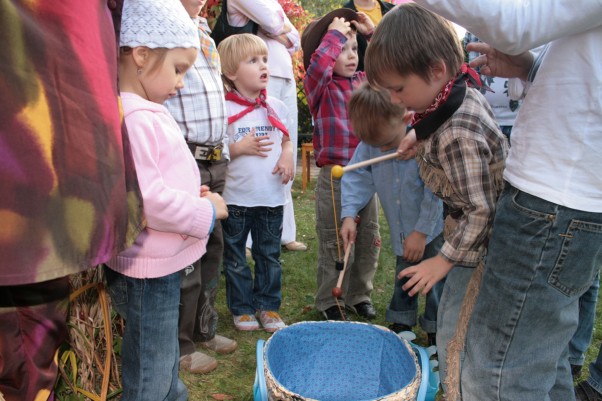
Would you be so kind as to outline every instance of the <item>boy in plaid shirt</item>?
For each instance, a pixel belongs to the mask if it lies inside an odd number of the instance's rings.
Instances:
[[[340,210],[340,181],[331,181],[331,168],[335,165],[347,166],[360,140],[352,134],[347,111],[347,105],[353,91],[365,78],[364,72],[356,72],[358,63],[356,30],[369,38],[374,30],[374,25],[366,15],[349,9],[337,9],[308,25],[302,36],[302,46],[306,71],[304,86],[309,107],[315,123],[313,141],[316,164],[321,167],[315,190],[316,228],[319,242],[318,255],[316,307],[328,320],[344,320],[346,316],[331,293],[338,280],[337,260],[340,268],[343,257],[342,242],[338,238],[338,221]],[[376,312],[371,302],[372,281],[375,271],[380,249],[380,237],[378,227],[378,211],[376,198],[372,198],[359,213],[360,222],[355,249],[350,255],[348,271],[342,285],[342,296],[339,302],[342,308],[346,307],[367,319],[376,318]]]
[[[411,295],[421,292],[425,295],[442,277],[446,279],[439,307],[437,323],[437,339],[441,378],[446,384],[447,400],[454,399],[459,370],[459,354],[462,349],[471,307],[477,295],[498,198],[503,188],[503,171],[509,146],[506,138],[501,132],[488,102],[478,90],[469,86],[480,86],[478,74],[463,63],[463,51],[455,31],[449,22],[416,4],[409,3],[400,6],[389,12],[376,30],[366,55],[366,73],[370,82],[388,90],[393,102],[405,106],[414,113],[411,123],[413,129],[404,140],[414,136],[419,139],[417,160],[421,177],[427,187],[443,200],[447,208],[444,232],[445,241],[438,254],[402,271],[397,278],[410,278],[403,288]]]

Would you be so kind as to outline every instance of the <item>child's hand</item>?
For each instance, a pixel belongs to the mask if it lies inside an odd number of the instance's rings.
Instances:
[[[328,30],[337,30],[343,34],[343,35],[347,36],[350,34],[351,30],[351,26],[350,22],[348,22],[343,18],[335,17],[328,27]]]
[[[417,141],[415,129],[411,129],[405,136],[401,141],[398,147],[397,152],[400,158],[404,160],[408,160],[414,158],[417,152],[417,145],[416,147]]]
[[[272,174],[279,174],[282,178],[282,184],[286,184],[294,179],[294,167],[292,147],[287,145],[283,144],[283,148],[282,153],[277,163],[272,172]],[[286,142],[290,145],[290,141]]]
[[[271,147],[274,143],[273,141],[269,141],[269,136],[266,135],[262,136],[255,136],[255,128],[253,128],[250,133],[245,136],[238,142],[229,144],[229,148],[231,159],[235,158],[242,155],[247,155],[264,157],[268,156],[267,152],[271,151]]]
[[[353,24],[359,33],[360,32],[363,36],[368,36],[374,33],[375,26],[371,19],[363,12],[358,12],[358,20],[356,21],[354,20],[350,23]]]
[[[206,185],[201,185],[200,190],[200,196],[203,197],[209,192],[210,192],[210,188]]]
[[[343,221],[340,231],[340,235],[343,241],[344,249],[347,249],[349,243],[354,243],[356,238],[357,232],[357,225],[354,218],[350,217],[346,217]]]
[[[407,291],[410,296],[417,294],[422,288],[422,294],[427,294],[433,286],[448,274],[448,273],[454,265],[446,260],[442,256],[438,255],[428,259],[414,266],[409,267],[401,271],[398,275],[398,279],[402,279],[405,277],[411,277],[402,287],[404,291]]]
[[[420,232],[414,231],[403,241],[403,258],[407,261],[413,263],[419,262],[423,257],[426,244],[426,235]]]
[[[208,187],[202,185],[201,190],[201,197],[206,198],[213,204],[215,211],[217,220],[221,220],[228,217],[228,210],[224,200],[218,193],[214,193],[208,190]],[[203,187],[207,188],[207,190],[203,190]]]

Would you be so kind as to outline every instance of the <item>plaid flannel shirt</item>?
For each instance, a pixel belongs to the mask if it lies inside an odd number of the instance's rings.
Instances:
[[[418,156],[435,169],[443,172],[446,182],[439,188],[431,188],[435,194],[442,198],[452,211],[463,211],[457,221],[457,226],[446,238],[440,253],[449,261],[466,266],[476,266],[485,253],[493,221],[497,199],[503,187],[502,171],[509,147],[507,139],[501,132],[486,99],[476,89],[468,88],[464,100],[459,109],[424,142],[422,150]]]
[[[348,115],[347,104],[351,97],[353,91],[365,78],[365,72],[357,72],[350,78],[334,75],[334,68],[336,61],[347,39],[343,34],[335,30],[331,30],[326,33],[319,46],[311,57],[311,61],[303,81],[307,100],[314,122],[314,129],[313,144],[316,162],[318,166],[333,164],[344,166],[348,164],[359,142],[358,138],[353,135]]]
[[[211,65],[202,52],[199,53],[193,65],[186,74],[184,78],[184,87],[177,92],[176,96],[167,100],[164,104],[178,124],[187,142],[199,145],[214,146],[224,143],[224,148],[222,155],[229,160],[229,154],[226,141],[227,115],[224,91],[221,76],[221,72]],[[204,19],[199,19],[199,23],[209,33],[209,29]]]

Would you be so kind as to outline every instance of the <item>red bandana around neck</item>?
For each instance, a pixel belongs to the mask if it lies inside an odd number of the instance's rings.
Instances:
[[[226,93],[225,98],[238,104],[248,107],[240,112],[228,118],[228,124],[231,124],[257,108],[264,107],[267,111],[268,118],[271,124],[280,130],[284,135],[289,136],[288,130],[279,118],[277,114],[273,109],[266,101],[267,96],[267,92],[264,88],[258,97],[253,100],[245,97],[238,92],[234,90]]]
[[[461,80],[464,80],[468,86],[480,89],[482,85],[479,74],[466,63],[463,63],[460,70],[456,76],[446,83],[436,97],[432,104],[422,113],[415,113],[412,117],[411,125],[414,125],[439,108],[442,104],[446,102],[455,83]]]

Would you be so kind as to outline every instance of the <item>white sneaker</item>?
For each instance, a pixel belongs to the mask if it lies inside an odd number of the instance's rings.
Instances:
[[[233,318],[234,324],[237,329],[243,331],[249,331],[258,330],[260,327],[255,315],[245,314],[243,315],[234,315]]]
[[[191,373],[201,374],[205,374],[215,369],[218,365],[218,361],[214,358],[201,352],[195,351],[194,353],[180,357],[179,362],[180,362],[179,369],[188,371]]]
[[[278,312],[272,311],[261,311],[259,315],[259,319],[264,329],[268,332],[274,332],[282,328],[286,327],[286,325],[281,318]]]

